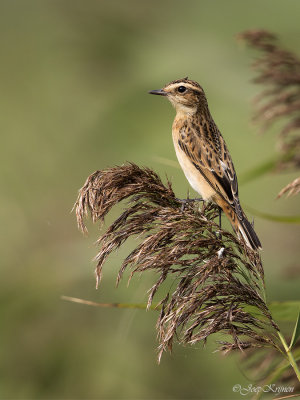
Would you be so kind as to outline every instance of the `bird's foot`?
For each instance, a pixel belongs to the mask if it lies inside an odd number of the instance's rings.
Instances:
[[[188,203],[192,203],[197,201],[200,202],[204,202],[204,199],[200,198],[190,199],[191,198],[183,199],[176,198],[176,200],[182,203],[181,207],[181,211],[184,211],[185,208]]]

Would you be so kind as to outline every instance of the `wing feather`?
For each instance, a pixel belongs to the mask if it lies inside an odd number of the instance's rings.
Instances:
[[[194,166],[202,175],[209,184],[216,192],[220,196],[234,209],[239,219],[242,219],[243,214],[238,197],[238,185],[237,178],[233,164],[222,135],[218,132],[218,140],[215,145],[213,140],[209,140],[208,135],[202,135],[194,131],[193,127],[191,127],[189,138],[189,143],[194,144],[191,146],[186,144],[183,138],[178,140],[180,148],[183,150]]]

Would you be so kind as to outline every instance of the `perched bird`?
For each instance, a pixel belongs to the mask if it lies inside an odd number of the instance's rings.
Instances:
[[[228,218],[238,236],[243,238],[249,247],[256,250],[261,248],[261,243],[241,207],[238,195],[238,182],[233,163],[225,142],[209,111],[207,100],[203,88],[196,82],[185,78],[170,82],[160,90],[153,90],[148,93],[167,97],[177,111],[172,128],[172,134],[177,158],[186,177],[193,189],[200,194],[203,199],[213,201],[221,208]]]

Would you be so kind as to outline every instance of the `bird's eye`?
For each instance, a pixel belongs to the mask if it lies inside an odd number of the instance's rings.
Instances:
[[[178,90],[179,93],[184,93],[186,91],[186,87],[184,86],[179,86],[177,90]]]

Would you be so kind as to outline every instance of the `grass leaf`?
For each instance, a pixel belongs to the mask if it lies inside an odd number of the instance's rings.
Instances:
[[[300,312],[299,310],[295,326],[292,337],[291,342],[289,348],[290,350],[293,346],[297,341],[300,336]]]
[[[292,224],[300,224],[300,215],[289,216],[275,215],[259,211],[249,206],[245,206],[245,210],[246,209],[251,213],[256,216],[260,217],[260,218],[275,222],[285,223]]]
[[[274,301],[269,303],[268,306],[275,320],[284,321],[288,321],[292,322],[296,319],[299,312],[300,306],[300,301],[296,301],[278,302]]]
[[[241,185],[252,181],[258,178],[275,169],[276,165],[280,162],[282,156],[278,155],[277,155],[272,158],[268,160],[248,171],[247,171],[239,176],[239,182]]]

